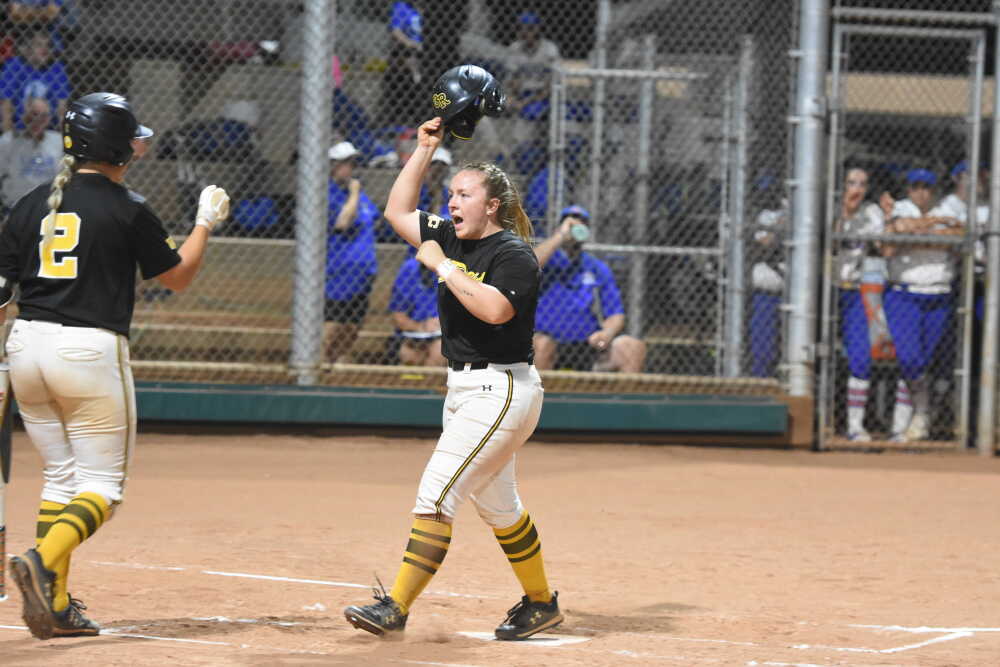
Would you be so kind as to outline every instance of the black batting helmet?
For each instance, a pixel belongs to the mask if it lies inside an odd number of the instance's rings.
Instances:
[[[484,115],[495,117],[502,113],[506,101],[496,78],[486,70],[476,65],[461,65],[448,70],[440,76],[433,88],[432,102],[435,114],[443,119],[445,128],[449,129],[454,136],[463,139],[471,139],[477,123]]]
[[[65,115],[63,125],[63,140],[65,153],[86,161],[107,162],[116,165],[126,164],[133,154],[131,143],[132,139],[152,136],[152,130],[138,123],[129,103],[123,96],[106,92],[98,92],[86,95],[70,103]]]

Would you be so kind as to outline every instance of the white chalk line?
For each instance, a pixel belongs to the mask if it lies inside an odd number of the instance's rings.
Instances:
[[[210,570],[194,570],[200,573],[212,576],[219,576],[291,583],[299,583],[335,587],[352,588],[370,590],[372,585],[347,582],[268,575]],[[90,561],[91,564],[109,567],[178,572],[189,571],[188,567],[150,565],[144,564],[98,561]],[[477,599],[495,599],[496,596],[469,594],[438,590],[427,590],[426,594],[450,597]]]
[[[101,636],[129,639],[138,639],[196,645],[225,647],[248,650],[297,654],[318,655],[337,658],[343,655],[322,651],[265,646],[240,643],[147,635],[129,632],[127,628],[105,628],[100,631]],[[390,662],[413,665],[425,665],[435,667],[484,667],[482,666],[457,663],[422,661],[404,659],[384,658]],[[0,625],[0,629],[27,631],[27,626],[16,626]],[[335,660],[337,664],[357,664],[355,659],[345,661]],[[191,619],[195,620],[215,620],[213,619]]]
[[[918,633],[941,633],[942,636],[911,644],[883,649],[856,647],[841,647],[817,644],[794,644],[791,648],[802,650],[820,649],[841,652],[849,652],[873,654],[890,654],[917,649],[933,644],[970,637],[980,632],[1000,632],[1000,628],[952,628],[925,626],[912,627],[893,625],[850,624],[849,627]],[[258,580],[308,584],[335,587],[370,589],[370,585],[346,582],[268,575],[195,569],[201,574]],[[93,564],[102,566],[178,572],[189,571],[187,567],[101,561],[89,561]],[[686,642],[711,643],[758,647],[763,645],[753,642],[742,642],[718,639],[693,638],[663,635],[656,635],[661,639]],[[496,597],[435,590],[427,590],[426,594],[477,599],[491,599]],[[479,633],[467,633],[468,637]],[[638,658],[639,654],[631,654]]]

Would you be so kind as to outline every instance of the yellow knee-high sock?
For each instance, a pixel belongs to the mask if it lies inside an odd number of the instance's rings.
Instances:
[[[111,511],[109,505],[102,495],[90,492],[84,492],[74,497],[52,523],[37,549],[45,567],[52,570],[80,544],[93,535],[110,516]]]
[[[66,504],[53,501],[42,500],[39,511],[36,527],[36,548],[41,545],[53,523],[65,508]],[[67,583],[70,560],[70,555],[67,556],[53,564],[52,570],[56,573],[54,589],[53,609],[60,612],[68,606]]]
[[[525,512],[520,520],[512,526],[493,530],[496,536],[526,594],[531,601],[548,603],[552,596],[548,586],[544,565],[540,541],[537,531],[528,513]]]
[[[391,598],[401,607],[403,613],[408,613],[409,608],[426,586],[437,571],[444,559],[450,545],[452,529],[450,524],[442,522],[423,519],[416,519],[413,524],[403,560],[390,593]]]

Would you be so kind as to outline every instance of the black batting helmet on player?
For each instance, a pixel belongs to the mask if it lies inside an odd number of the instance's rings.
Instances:
[[[442,118],[445,128],[449,129],[454,136],[461,139],[470,139],[479,120],[484,116],[496,117],[502,113],[506,102],[499,83],[495,77],[483,68],[475,65],[461,65],[448,70],[440,76],[433,88],[432,103],[436,114]]]
[[[63,129],[64,152],[81,160],[106,162],[117,165],[126,164],[134,152],[131,143],[133,139],[152,136],[152,130],[138,123],[130,104],[123,96],[106,92],[99,92],[86,95],[70,103],[64,118]]]

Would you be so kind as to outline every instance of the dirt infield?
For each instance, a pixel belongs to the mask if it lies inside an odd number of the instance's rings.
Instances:
[[[484,641],[521,593],[500,548],[470,507],[456,522],[454,543],[441,571],[415,606],[404,641],[387,642],[353,629],[342,619],[343,606],[368,600],[374,572],[390,585],[405,544],[416,483],[434,441],[367,436],[193,435],[143,433],[123,505],[115,519],[75,553],[70,589],[106,629],[100,638],[35,641],[22,627],[18,592],[0,606],[0,665],[466,665],[1000,665],[1000,460],[947,455],[868,455],[610,444],[529,443],[518,459],[522,495],[539,528],[552,583],[559,590],[567,621],[550,636],[522,643]],[[8,490],[9,553],[29,547],[40,483],[39,460],[22,432],[16,434],[13,486]]]

